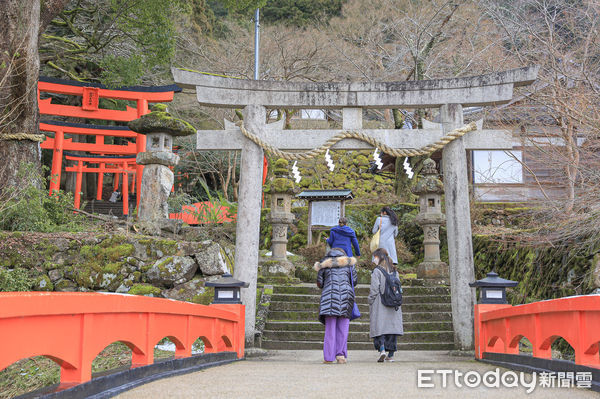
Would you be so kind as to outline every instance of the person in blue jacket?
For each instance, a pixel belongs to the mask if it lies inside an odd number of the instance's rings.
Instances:
[[[343,217],[339,219],[339,225],[333,227],[330,231],[330,235],[326,242],[332,248],[340,248],[344,250],[348,256],[352,256],[352,247],[354,247],[354,252],[355,256],[360,256],[359,244],[354,230],[347,225],[347,219]]]

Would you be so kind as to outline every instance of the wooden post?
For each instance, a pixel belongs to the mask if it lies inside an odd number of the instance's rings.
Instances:
[[[114,174],[113,191],[117,191],[119,187],[120,181],[120,173],[118,172]]]
[[[236,227],[236,245],[234,269],[234,278],[249,283],[249,287],[241,291],[242,302],[245,306],[245,335],[247,346],[253,346],[254,342],[256,307],[256,295],[261,207],[263,159],[264,155],[261,148],[246,138],[243,143],[240,168],[242,172],[240,177],[239,190],[238,215]],[[259,105],[247,105],[244,110],[244,122],[249,131],[260,137],[264,135],[266,128],[266,108]]]
[[[77,210],[78,209],[80,208],[81,196],[82,180],[83,168],[83,161],[79,160],[77,165],[76,180],[75,195],[74,202],[74,206]]]
[[[96,199],[100,201],[101,200],[102,200],[103,187],[103,183],[105,167],[105,163],[101,161],[99,163],[99,168],[97,186],[97,194]]]
[[[123,166],[124,171],[123,176],[123,190],[122,194],[123,208],[123,215],[127,217],[129,210],[129,205],[128,200],[129,192],[128,171],[127,164],[125,161],[122,166]]]
[[[137,189],[136,191],[137,185],[137,174],[135,169],[135,165],[133,165],[132,168],[133,168],[133,172],[131,178],[130,190],[130,194],[137,194]]]
[[[63,151],[64,137],[64,132],[60,129],[58,129],[55,134],[54,148],[52,161],[51,174],[51,178],[49,186],[50,195],[54,195],[52,194],[60,189],[60,184],[62,164]]]
[[[312,226],[311,222],[312,210],[312,201],[309,200],[308,205],[308,218],[307,223],[308,227],[307,238],[307,246],[310,246],[312,243]]]
[[[443,174],[447,223],[447,229],[451,294],[452,315],[456,347],[460,350],[472,350],[474,341],[473,332],[473,308],[476,301],[474,291],[468,284],[475,280],[472,241],[466,151],[462,137],[446,145],[443,150]],[[440,107],[441,122],[444,134],[463,125],[462,105],[458,104],[447,104]]]

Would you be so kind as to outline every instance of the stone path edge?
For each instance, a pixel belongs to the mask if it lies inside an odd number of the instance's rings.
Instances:
[[[198,355],[186,358],[165,360],[151,365],[138,367],[95,378],[88,382],[61,391],[48,393],[42,396],[33,392],[20,396],[14,399],[28,399],[34,397],[40,397],[44,399],[76,399],[84,397],[90,399],[102,399],[111,398],[119,394],[145,384],[158,380],[199,371],[205,369],[235,362],[239,360],[236,352],[221,352]]]

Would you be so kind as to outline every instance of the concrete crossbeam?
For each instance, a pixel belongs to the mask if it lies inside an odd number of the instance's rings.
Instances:
[[[530,84],[535,80],[539,67],[526,67],[500,72],[470,77],[417,81],[387,82],[351,82],[347,83],[325,82],[299,82],[261,81],[226,78],[173,68],[172,73],[177,84],[185,88],[195,88],[199,104],[210,106],[239,108],[251,104],[260,104],[268,108],[342,108],[346,107],[363,108],[434,108],[449,103],[456,103],[468,106],[498,105],[512,100],[513,88]]]
[[[310,150],[318,147],[329,139],[343,130],[282,130],[266,129],[261,137],[266,142],[283,151],[301,151]],[[381,141],[394,148],[413,149],[421,148],[438,140],[444,136],[443,130],[419,129],[406,130],[402,129],[353,129],[367,134]],[[241,150],[246,140],[239,128],[235,127],[224,130],[199,130],[197,136],[197,148],[201,150]],[[511,132],[507,130],[476,130],[463,136],[465,148],[471,150],[480,150],[499,149],[510,150],[514,147]],[[374,148],[367,143],[354,139],[345,139],[333,145],[332,149],[353,150],[361,150]]]

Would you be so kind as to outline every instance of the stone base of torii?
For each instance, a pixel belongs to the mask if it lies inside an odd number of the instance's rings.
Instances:
[[[405,82],[339,83],[320,83],[257,81],[224,78],[178,69],[171,70],[176,83],[184,88],[195,88],[200,105],[218,107],[243,108],[244,126],[248,131],[278,149],[288,151],[303,151],[312,150],[340,132],[340,130],[288,130],[282,132],[280,124],[273,126],[267,124],[266,109],[343,109],[343,130],[360,131],[396,149],[419,149],[439,140],[447,134],[463,125],[463,106],[497,105],[509,102],[513,96],[513,87],[531,84],[536,78],[538,67],[528,67],[474,77]],[[473,348],[473,308],[476,293],[468,284],[474,280],[474,273],[466,150],[493,149],[512,150],[512,136],[508,130],[476,130],[444,146],[442,163],[445,197],[453,322],[456,350],[468,350]],[[242,291],[242,300],[246,307],[246,343],[251,346],[254,339],[262,180],[263,149],[243,135],[238,127],[227,126],[225,130],[197,132],[197,146],[198,150],[242,150],[241,160],[234,277],[250,283],[249,289]],[[441,129],[396,130],[392,129],[362,129],[362,108],[391,109],[440,108]],[[333,145],[332,149],[356,150],[372,148],[369,144],[355,139],[345,139]]]

